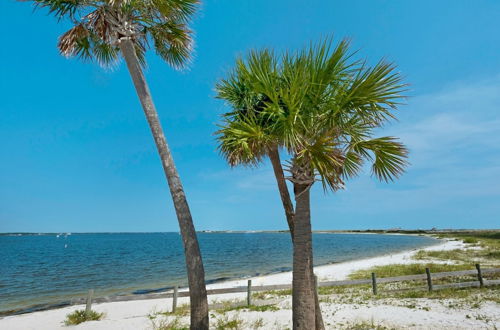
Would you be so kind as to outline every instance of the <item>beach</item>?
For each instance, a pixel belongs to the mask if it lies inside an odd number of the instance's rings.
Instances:
[[[438,301],[424,299],[418,302],[422,307],[412,309],[396,304],[381,304],[377,302],[342,304],[321,303],[325,324],[328,329],[335,329],[339,327],[340,322],[368,322],[372,324],[397,325],[397,329],[409,328],[414,329],[441,328],[446,329],[488,329],[500,325],[500,305],[489,302],[484,304],[475,312],[479,315],[487,315],[490,319],[487,323],[476,318],[467,317],[467,312],[459,308],[452,309],[446,308]],[[103,320],[86,322],[69,328],[86,329],[154,329],[149,316],[172,308],[172,299],[155,299],[153,300],[143,300],[94,304],[92,309],[105,314]],[[443,240],[440,244],[421,249],[417,249],[371,258],[316,267],[315,272],[320,281],[346,279],[351,272],[373,266],[414,263],[419,262],[411,258],[419,251],[443,251],[466,248],[466,244],[457,240]],[[0,329],[68,329],[64,324],[66,315],[76,310],[84,308],[82,305],[0,318]],[[241,328],[252,328],[252,324],[263,324],[263,329],[285,329],[291,327],[291,300],[289,296],[275,301],[280,310],[255,312],[241,310],[229,313],[236,314],[244,323]],[[292,277],[291,271],[275,274],[250,278],[253,285],[290,284]],[[246,293],[233,293],[221,295],[209,295],[209,304],[246,299]],[[248,279],[237,280],[216,283],[206,286],[209,289],[245,286]],[[178,306],[188,303],[188,298],[179,298]],[[212,323],[219,317],[212,315]],[[183,318],[188,323],[189,316]]]

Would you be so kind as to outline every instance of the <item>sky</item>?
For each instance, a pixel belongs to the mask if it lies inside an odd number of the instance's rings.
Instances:
[[[390,1],[386,0],[272,0],[205,0],[195,18],[193,25],[196,43],[193,61],[188,70],[175,71],[150,51],[146,75],[192,211],[197,230],[286,230],[286,222],[270,164],[266,162],[256,169],[229,168],[218,152],[214,134],[221,114],[229,109],[222,101],[215,99],[214,84],[228,73],[237,58],[253,49],[271,47],[278,51],[299,49],[326,36],[349,37],[358,55],[373,63],[382,58],[394,62],[410,86],[408,103],[398,109],[398,121],[385,127],[379,134],[400,137],[410,150],[411,165],[399,181],[388,184],[377,182],[368,169],[360,176],[347,182],[346,190],[325,194],[319,184],[312,189],[312,229],[439,228],[500,228],[500,61],[500,2],[493,0]],[[59,56],[56,46],[57,38],[70,27],[41,10],[34,12],[29,2],[2,0],[0,4],[0,29],[3,33],[0,51],[0,232],[125,232],[178,231],[178,225],[160,162],[147,124],[124,63],[112,69],[104,69],[95,64]]]

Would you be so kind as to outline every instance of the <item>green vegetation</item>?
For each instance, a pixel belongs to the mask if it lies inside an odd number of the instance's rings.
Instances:
[[[352,286],[341,286],[323,287],[319,287],[319,294],[322,295],[343,294],[345,294],[352,291],[353,290],[371,290],[371,286],[367,285],[354,285]]]
[[[282,297],[292,295],[292,290],[290,289],[286,289],[284,290],[262,291],[261,292],[253,293],[252,296],[255,300],[256,299],[262,300],[268,298],[269,296],[273,296]]]
[[[371,273],[374,272],[377,277],[391,277],[420,274],[425,274],[425,268],[429,268],[432,273],[464,270],[470,270],[475,268],[473,266],[461,264],[457,265],[453,264],[445,264],[429,263],[425,264],[413,263],[411,264],[394,264],[381,266],[377,266],[370,268],[356,271],[349,275],[349,279],[367,279],[371,278]]]
[[[332,304],[353,304],[366,305],[372,302],[377,302],[414,309],[431,310],[426,306],[420,306],[418,299],[432,299],[440,302],[448,308],[458,308],[477,309],[486,301],[500,303],[500,296],[498,293],[499,287],[471,288],[454,288],[437,290],[429,292],[421,285],[415,286],[413,283],[403,282],[395,284],[397,286],[390,287],[391,284],[379,285],[378,295],[373,295],[370,286],[359,286],[345,287],[342,291],[336,288],[321,297],[321,302]],[[405,289],[400,291],[388,291],[394,289],[401,289]]]
[[[365,321],[361,321],[353,324],[345,324],[347,325],[340,324],[340,329],[347,330],[395,330],[395,328],[391,328],[380,325],[376,325],[372,320],[371,322]]]
[[[436,290],[431,292],[424,290],[411,290],[407,291],[390,293],[390,292],[385,293],[383,292],[376,297],[377,299],[381,299],[389,297],[393,297],[402,299],[409,298],[407,299],[423,298],[443,300],[449,299],[465,300],[463,301],[469,303],[475,308],[484,301],[492,301],[500,304],[500,296],[498,293],[498,287],[486,287],[481,289],[475,288],[465,288],[459,289],[455,288]]]
[[[224,316],[217,319],[215,323],[215,329],[219,330],[234,329],[234,330],[241,329],[244,323],[242,319],[241,319],[236,315],[233,316],[225,315]]]
[[[165,315],[171,315],[186,316],[190,314],[190,305],[188,304],[184,304],[177,307],[175,312],[166,312],[162,313]]]
[[[225,313],[229,311],[242,310],[254,311],[259,312],[272,311],[276,311],[280,309],[275,305],[271,304],[266,304],[268,305],[264,305],[236,306],[229,306],[222,309],[215,310],[219,313]]]
[[[152,329],[155,330],[189,330],[189,326],[183,324],[179,318],[180,317],[175,317],[174,319],[160,318],[155,318],[157,317],[151,318],[150,316],[150,319],[152,323]]]
[[[484,267],[500,267],[500,231],[470,231],[468,232],[459,232],[441,233],[435,236],[439,238],[456,239],[462,240],[465,243],[470,244],[470,247],[466,249],[458,249],[446,251],[420,251],[413,257],[418,260],[448,260],[463,264],[467,264],[471,267],[473,267],[475,263],[479,263]]]
[[[175,312],[168,311],[158,312],[152,312],[147,316],[151,319],[154,318],[159,315],[168,316],[186,316],[190,314],[190,305],[188,304],[184,304],[177,307]]]
[[[97,312],[92,310],[88,313],[85,312],[85,310],[76,310],[66,316],[65,325],[75,325],[88,321],[96,321],[100,320],[104,317],[104,313],[99,313]]]

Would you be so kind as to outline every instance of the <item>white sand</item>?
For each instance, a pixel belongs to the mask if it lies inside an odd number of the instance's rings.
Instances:
[[[348,304],[322,304],[324,318],[328,329],[338,329],[340,321],[353,321],[362,320],[401,328],[424,329],[432,328],[451,329],[493,329],[495,324],[500,328],[500,305],[488,302],[472,312],[458,309],[446,309],[440,304],[427,299],[420,299],[420,304],[424,304],[430,311],[417,308],[413,309],[397,306],[381,305],[374,302],[362,305]],[[105,313],[105,318],[100,321],[86,322],[73,327],[79,329],[152,329],[151,321],[146,317],[154,311],[169,311],[172,303],[171,299],[155,299],[135,301],[106,303],[92,305],[94,310]],[[54,329],[68,329],[63,323],[67,314],[84,306],[76,306],[15,316],[0,318],[0,330]],[[345,279],[350,272],[378,265],[419,262],[410,258],[418,251],[414,250],[361,260],[322,266],[315,268],[315,272],[321,281]],[[245,329],[251,329],[251,323],[261,318],[264,323],[263,329],[285,329],[291,326],[291,298],[284,298],[278,305],[284,309],[273,312],[232,312],[227,314],[232,315],[236,314],[245,321]],[[291,283],[291,272],[251,278],[253,285],[266,285]],[[448,250],[465,247],[464,243],[457,241],[444,241],[440,244],[422,250]],[[208,286],[208,288],[220,288],[246,285],[248,279],[216,283]],[[232,299],[244,299],[246,294],[209,295],[210,302]],[[179,305],[187,303],[189,298],[179,298]],[[216,323],[216,319],[212,317],[211,324]]]

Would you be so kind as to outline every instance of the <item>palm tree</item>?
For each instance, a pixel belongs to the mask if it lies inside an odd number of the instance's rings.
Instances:
[[[374,130],[393,117],[405,86],[393,65],[381,61],[372,68],[361,62],[352,60],[348,42],[344,40],[331,50],[331,40],[326,40],[316,45],[312,45],[303,51],[278,57],[268,50],[250,53],[246,61],[239,59],[232,73],[217,85],[218,97],[227,101],[234,111],[225,114],[218,134],[219,148],[231,166],[242,165],[256,166],[267,154],[271,160],[287,217],[292,213],[292,222],[288,221],[293,238],[293,319],[294,329],[309,329],[318,328],[317,306],[314,301],[315,290],[312,269],[313,264],[310,213],[310,190],[316,181],[321,181],[325,190],[335,191],[343,188],[346,179],[358,175],[366,161],[371,161],[373,174],[383,181],[393,180],[402,173],[406,164],[407,149],[393,137],[373,138]],[[287,189],[278,150],[282,149],[290,158],[285,167],[289,175],[287,179],[293,183],[295,201],[294,211]]]
[[[74,26],[60,37],[58,46],[61,54],[67,57],[75,56],[87,60],[94,60],[103,66],[114,65],[122,55],[128,68],[157,147],[168,183],[177,215],[185,251],[191,306],[191,329],[208,329],[208,307],[203,264],[197,238],[190,211],[181,182],[159,120],[151,94],[143,73],[145,62],[145,52],[152,47],[160,57],[175,68],[182,68],[189,60],[192,47],[192,34],[188,27],[190,21],[198,6],[198,0],[154,0],[149,1],[139,0],[32,0],[37,7],[46,8],[59,19],[67,19]]]
[[[294,208],[286,182],[284,172],[281,163],[278,142],[271,138],[265,127],[268,123],[262,122],[257,123],[253,121],[255,114],[251,111],[258,111],[263,105],[262,95],[255,93],[249,88],[251,82],[245,78],[245,64],[238,59],[237,68],[228,80],[224,80],[217,85],[218,98],[227,100],[236,111],[225,115],[225,124],[219,132],[220,149],[230,165],[235,166],[240,164],[257,165],[263,156],[267,155],[271,162],[290,234],[292,242],[294,238]],[[315,300],[316,330],[323,330],[324,326],[317,293],[315,290]],[[274,61],[270,53],[266,55],[268,65]],[[313,266],[311,272],[314,277]]]

